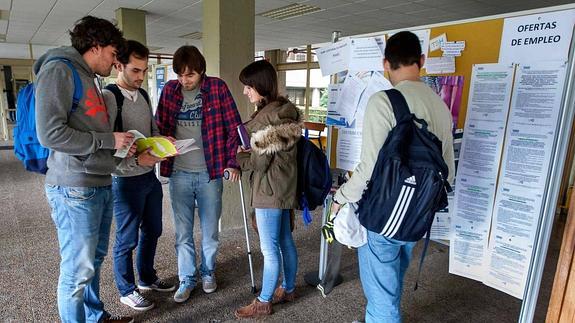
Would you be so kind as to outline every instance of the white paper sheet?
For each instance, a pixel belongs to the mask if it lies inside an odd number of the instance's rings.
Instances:
[[[351,53],[348,70],[352,71],[383,71],[383,55],[380,46],[374,37],[368,37],[366,38],[354,38],[350,40],[351,49]]]
[[[350,171],[353,171],[359,162],[360,160],[362,139],[361,137],[363,132],[359,129],[353,129],[343,128],[338,131],[337,154],[337,158],[336,160],[338,168]]]
[[[435,218],[430,231],[430,239],[435,240],[450,240],[451,236],[451,215],[453,211],[454,207],[453,195],[452,194],[448,196],[448,201],[449,205],[447,208],[440,211],[435,214]]]
[[[430,40],[429,45],[429,52],[432,52],[437,50],[440,49],[442,44],[446,42],[447,42],[447,37],[445,33],[442,34]]]
[[[527,63],[539,61],[545,61],[558,60],[563,61],[567,59],[570,44],[572,39],[573,27],[575,23],[575,9],[509,18],[504,19],[503,35],[502,36],[499,55],[499,63]]]
[[[442,74],[455,73],[455,57],[431,57],[426,59],[426,63],[425,66],[427,74]]]
[[[336,109],[336,105],[338,101],[341,90],[341,84],[328,84],[328,99],[327,112],[326,125],[341,126],[345,126],[345,118],[342,117]]]
[[[350,56],[351,55],[350,50],[351,46],[349,40],[350,39],[346,39],[329,45],[318,49],[316,52],[321,71],[323,76],[334,74],[348,69]]]
[[[455,210],[452,216],[452,234],[449,268],[448,272],[481,281],[485,275],[484,263],[486,255],[491,220],[496,188],[496,183],[511,92],[511,87],[514,69],[512,65],[482,64],[473,67],[469,101],[457,172],[457,183],[455,191]]]
[[[521,299],[524,291],[538,223],[542,213],[541,206],[547,185],[550,160],[556,135],[566,72],[566,63],[542,62],[519,67],[516,76],[502,162],[502,167],[496,196],[491,238],[489,244],[489,257],[486,262],[488,269],[484,283]]]

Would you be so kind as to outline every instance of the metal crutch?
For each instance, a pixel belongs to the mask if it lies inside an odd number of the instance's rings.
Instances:
[[[246,210],[244,196],[243,191],[243,187],[241,179],[241,175],[240,174],[239,185],[240,195],[241,201],[245,235],[247,248],[247,252],[249,263],[251,283],[251,290],[252,294],[256,294],[257,291],[254,279],[253,267],[252,256],[250,246],[250,242],[248,232],[248,228]],[[224,173],[224,179],[229,180],[230,175],[227,169]]]

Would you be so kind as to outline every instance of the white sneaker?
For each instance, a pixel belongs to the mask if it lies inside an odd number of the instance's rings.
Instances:
[[[136,290],[130,294],[126,296],[120,298],[120,302],[130,307],[135,310],[140,311],[146,311],[151,309],[154,307],[154,303],[146,299]]]
[[[212,293],[216,291],[217,287],[216,278],[215,279],[215,274],[211,274],[213,275],[210,275],[202,277],[202,287],[205,293]]]
[[[174,295],[174,301],[178,303],[182,303],[186,301],[190,296],[195,286],[195,282],[191,280],[187,279],[185,279],[181,281],[178,289]]]

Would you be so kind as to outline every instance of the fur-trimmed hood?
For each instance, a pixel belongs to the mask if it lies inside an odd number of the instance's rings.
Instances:
[[[272,154],[291,149],[298,141],[301,137],[303,122],[302,116],[298,108],[290,102],[286,100],[273,102],[267,105],[257,113],[251,121],[246,124],[248,130],[252,133],[250,142],[252,150],[256,153],[261,155],[266,154]]]

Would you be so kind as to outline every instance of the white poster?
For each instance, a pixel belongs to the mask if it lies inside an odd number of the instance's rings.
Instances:
[[[385,42],[381,43],[383,37],[379,38],[380,43],[379,44],[375,37],[369,37],[365,38],[354,38],[350,40],[351,52],[348,71],[383,71],[383,53],[381,47],[385,48]]]
[[[435,240],[450,240],[451,236],[451,215],[453,211],[454,202],[453,197],[453,193],[448,194],[448,207],[437,212],[436,212],[434,221],[430,230],[430,239]]]
[[[547,61],[556,60],[563,61],[567,60],[568,53],[575,21],[575,9],[563,11],[544,13],[505,19],[504,24],[499,57],[499,63],[529,63],[539,61]]]
[[[362,72],[348,73],[343,84],[341,85],[337,101],[333,107],[334,113],[332,113],[330,123],[339,127],[354,128],[362,128],[364,114],[369,98],[376,92],[392,88],[391,83],[384,77],[383,72],[377,72]]]
[[[506,135],[502,169],[499,179],[489,249],[489,256],[486,260],[488,269],[484,283],[518,298],[522,298],[525,287],[536,232],[542,211],[542,200],[546,191],[551,156],[555,139],[566,73],[566,63],[543,62],[519,67],[516,75],[510,114]]]
[[[338,136],[337,149],[336,153],[337,157],[336,163],[338,168],[350,171],[353,171],[359,162],[360,161],[362,138],[362,129],[357,129],[343,128],[339,129]]]
[[[349,64],[350,54],[350,44],[349,39],[337,42],[318,49],[316,52],[321,71],[323,76],[334,74],[339,72],[347,70]]]
[[[345,123],[342,123],[342,119],[343,119],[336,109],[336,105],[338,101],[341,89],[341,84],[328,84],[328,97],[327,112],[326,125],[331,125],[338,126],[345,125]]]
[[[473,67],[469,101],[464,133],[459,159],[457,174],[457,184],[455,190],[455,206],[451,221],[451,229],[452,233],[449,268],[448,272],[481,281],[484,277],[484,261],[486,256],[491,220],[496,188],[496,180],[500,164],[500,159],[511,93],[511,87],[514,69],[512,65],[482,64]]]
[[[446,74],[455,73],[455,57],[451,56],[452,57],[447,56],[445,57],[431,57],[426,59],[425,66],[427,74]]]

